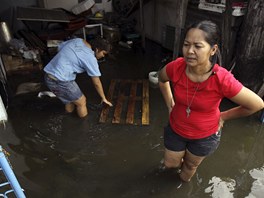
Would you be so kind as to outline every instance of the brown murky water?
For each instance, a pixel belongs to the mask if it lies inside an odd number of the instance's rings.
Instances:
[[[147,197],[168,198],[203,197],[239,197],[263,197],[264,189],[264,129],[259,120],[259,114],[227,122],[224,127],[221,143],[218,150],[204,161],[199,168],[197,173],[190,183],[182,185],[179,189],[175,188],[178,181],[175,175],[162,172],[159,168],[163,155],[163,128],[166,124],[168,119],[167,111],[160,93],[158,89],[150,88],[150,126],[136,126],[98,123],[100,111],[90,109],[88,119],[81,120],[74,114],[70,115],[64,114],[63,105],[55,98],[37,98],[37,92],[14,98],[8,110],[9,119],[5,130],[1,130],[0,137],[2,146],[11,154],[9,158],[20,183],[25,190],[27,197],[41,197],[58,198],[62,197],[95,198],[112,198],[122,197],[126,198]],[[107,90],[111,78],[146,78],[149,71],[158,68],[161,60],[164,56],[164,52],[155,44],[148,44],[149,48],[146,52],[123,50],[116,51],[116,59],[104,62],[101,67],[103,76],[102,81]],[[79,76],[81,86],[88,98],[88,103],[95,104],[99,101],[98,97],[95,93],[90,81],[85,76]],[[228,101],[223,101],[221,108],[227,108],[233,105]]]

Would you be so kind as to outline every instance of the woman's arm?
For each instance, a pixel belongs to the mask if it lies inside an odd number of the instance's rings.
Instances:
[[[170,113],[175,103],[174,104],[174,100],[170,85],[169,79],[166,72],[166,66],[159,71],[159,86],[167,107],[169,112]]]
[[[91,77],[93,83],[96,90],[100,97],[101,97],[102,101],[103,102],[109,105],[109,106],[113,106],[111,102],[110,102],[106,99],[102,85],[102,84],[99,77]]]
[[[249,89],[245,87],[243,87],[239,93],[235,96],[229,99],[240,106],[236,107],[230,109],[226,111],[221,112],[221,119],[225,121],[226,120],[228,120],[236,118],[248,116],[264,108],[264,103],[262,99],[259,96]]]

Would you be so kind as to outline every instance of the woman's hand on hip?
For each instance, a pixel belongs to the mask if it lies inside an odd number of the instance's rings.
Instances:
[[[219,123],[218,131],[223,128],[224,122],[224,121],[220,116]]]

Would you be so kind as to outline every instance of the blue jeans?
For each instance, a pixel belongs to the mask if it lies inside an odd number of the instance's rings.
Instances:
[[[47,86],[64,104],[67,104],[74,101],[78,100],[83,94],[79,87],[75,81],[60,81],[54,78],[49,77],[46,73],[44,79]]]
[[[181,136],[176,133],[171,129],[170,125],[168,125],[164,130],[164,144],[166,148],[167,149],[173,151],[183,151],[187,149],[193,154],[197,156],[207,156],[211,154],[216,150],[219,145],[221,136],[221,130],[208,137],[200,139],[188,139]]]

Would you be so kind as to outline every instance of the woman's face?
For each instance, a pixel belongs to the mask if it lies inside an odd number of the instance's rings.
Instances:
[[[193,28],[188,31],[183,44],[183,55],[188,66],[206,66],[211,63],[210,62],[210,57],[215,54],[215,53],[217,49],[217,45],[211,47],[210,44],[205,41],[205,35],[206,33],[201,30],[196,28]]]

